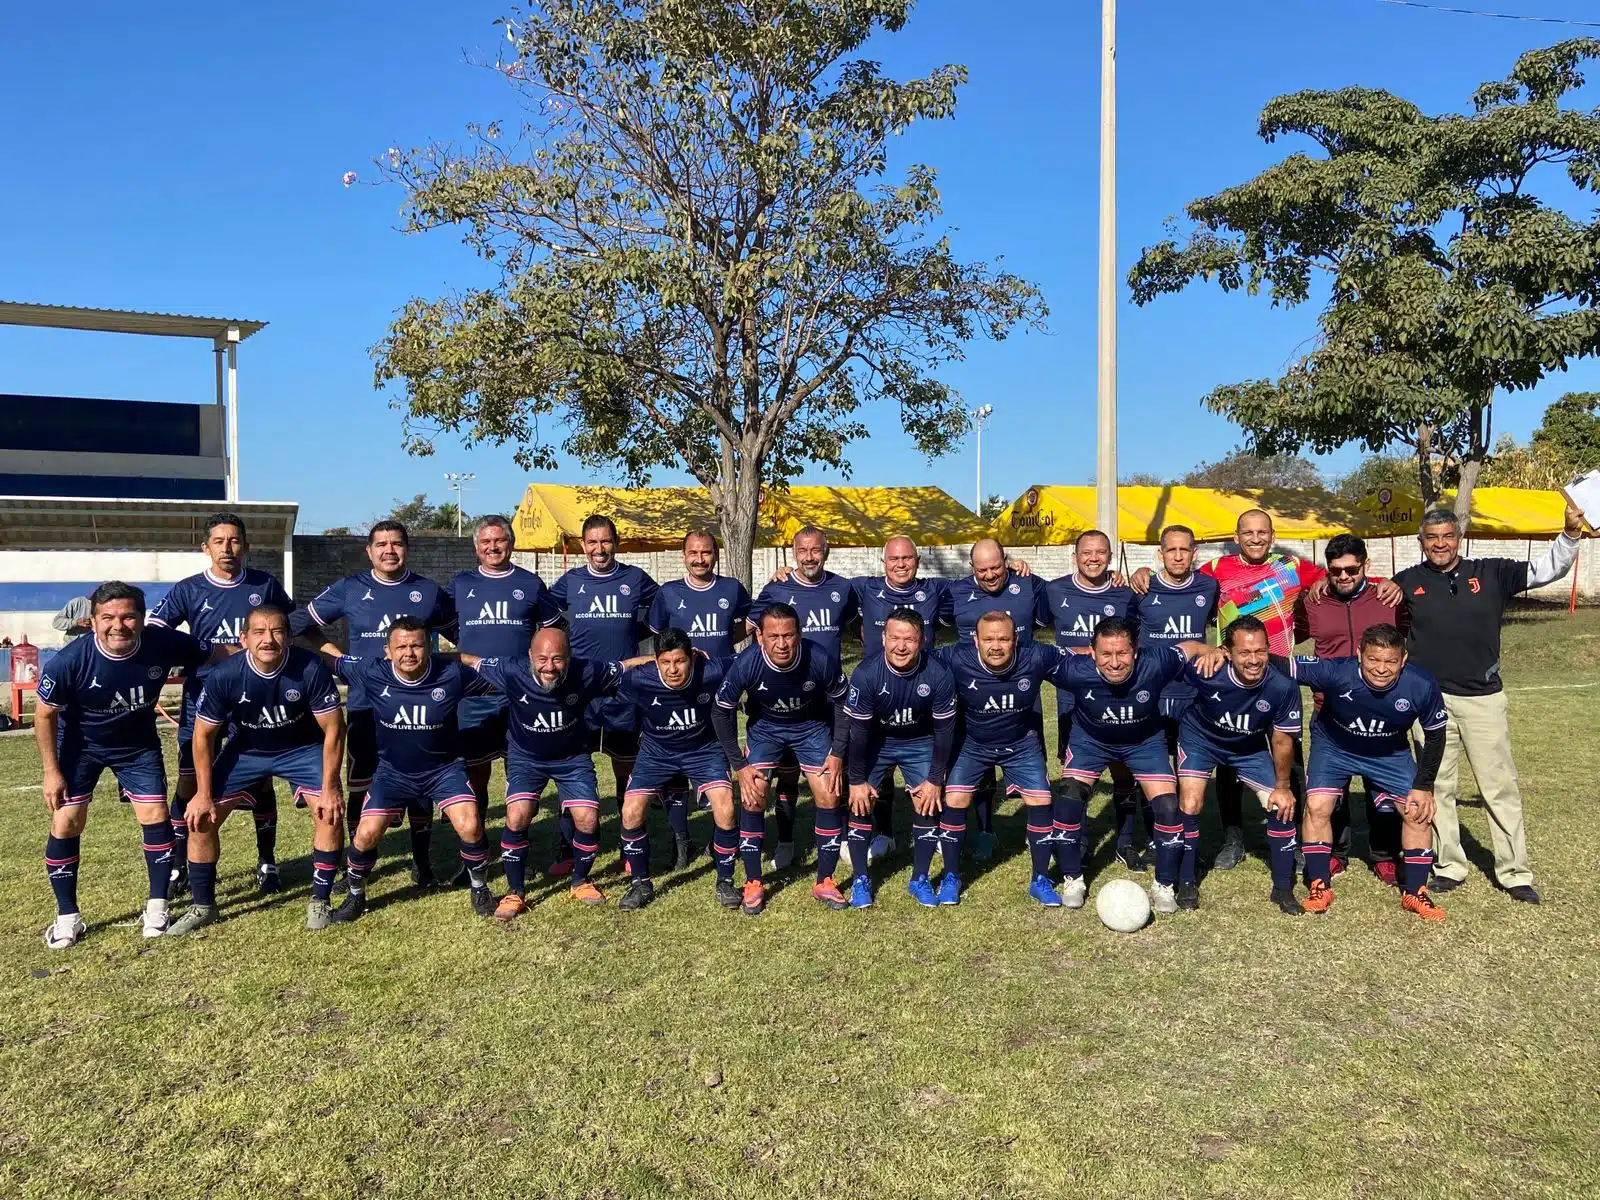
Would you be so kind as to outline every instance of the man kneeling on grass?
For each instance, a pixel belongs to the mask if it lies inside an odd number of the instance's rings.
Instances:
[[[197,703],[194,732],[195,795],[189,800],[187,852],[192,905],[167,931],[168,937],[182,937],[217,919],[215,894],[222,822],[237,808],[251,808],[257,786],[281,777],[293,788],[295,799],[306,798],[315,819],[312,889],[305,928],[322,930],[330,921],[329,898],[343,843],[343,800],[340,781],[345,732],[339,693],[330,672],[318,655],[290,644],[288,617],[282,608],[264,604],[248,611],[241,639],[244,651],[211,670]]]

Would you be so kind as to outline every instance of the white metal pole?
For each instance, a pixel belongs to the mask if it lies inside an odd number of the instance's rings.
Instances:
[[[1098,448],[1096,474],[1097,523],[1115,545],[1119,542],[1117,492],[1116,424],[1117,414],[1117,327],[1116,308],[1118,296],[1116,249],[1116,0],[1102,0],[1101,118],[1100,135],[1098,351],[1097,409],[1098,421]]]
[[[239,500],[238,422],[237,367],[238,329],[230,328],[228,332],[227,363],[227,429],[228,451],[228,499],[235,502]]]
[[[224,345],[219,339],[214,345],[215,375],[215,396],[219,419],[218,424],[219,448],[223,458],[225,495],[229,495],[231,475],[231,461],[227,438],[227,424],[228,408],[226,400],[225,354]]]
[[[982,439],[983,425],[980,419],[976,431],[976,500],[974,510],[981,518],[983,506],[982,469]]]

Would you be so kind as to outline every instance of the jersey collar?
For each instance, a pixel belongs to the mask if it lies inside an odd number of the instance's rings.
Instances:
[[[264,679],[275,679],[281,675],[288,661],[289,656],[287,649],[277,670],[270,673],[264,672],[258,668],[249,652],[246,650],[241,652],[245,658],[250,671],[257,676]]]
[[[1111,589],[1114,585],[1114,581],[1109,573],[1104,583],[1100,585],[1089,585],[1082,582],[1080,575],[1074,572],[1069,578],[1076,589],[1087,594],[1101,594]]]
[[[623,564],[614,558],[612,567],[609,571],[603,572],[596,571],[591,564],[586,561],[580,569],[586,572],[590,577],[602,579],[610,578],[618,573],[621,569]]]
[[[401,586],[409,582],[414,576],[410,569],[406,568],[400,578],[391,581],[381,578],[374,569],[369,568],[367,573],[373,582],[382,586]]]
[[[241,568],[239,575],[231,581],[223,580],[212,573],[211,569],[207,566],[201,573],[208,583],[215,587],[222,588],[231,588],[239,586],[245,581],[247,569]]]
[[[93,638],[95,648],[101,656],[111,661],[117,662],[126,661],[136,656],[142,644],[142,634],[136,640],[132,649],[125,654],[117,655],[108,651],[101,642],[97,634]]]
[[[721,576],[717,574],[713,574],[711,580],[703,586],[695,583],[691,576],[686,575],[682,577],[682,582],[691,590],[698,592],[708,592],[714,589],[717,583],[721,581]]]
[[[1166,573],[1164,567],[1156,572],[1154,578],[1160,580],[1163,586],[1171,590],[1180,590],[1188,588],[1196,582],[1198,571],[1192,568],[1187,577],[1181,582],[1173,581]]]
[[[408,680],[400,675],[393,662],[385,659],[385,666],[393,679],[398,685],[409,688],[422,687],[429,683],[435,672],[435,660],[430,657],[427,667],[422,675],[414,680]]]
[[[480,564],[476,567],[476,571],[481,577],[492,579],[503,579],[508,578],[514,574],[517,568],[514,564],[509,564],[504,571],[498,572],[490,572]]]
[[[910,669],[903,671],[896,668],[889,662],[885,654],[884,659],[884,666],[892,674],[900,678],[908,679],[913,678],[923,669],[927,660],[927,653],[925,649],[919,656]]]
[[[800,666],[804,656],[805,650],[802,638],[802,644],[796,655],[794,662],[788,667],[780,667],[773,663],[763,647],[760,649],[761,657],[768,668],[779,673],[789,673],[795,670]]]

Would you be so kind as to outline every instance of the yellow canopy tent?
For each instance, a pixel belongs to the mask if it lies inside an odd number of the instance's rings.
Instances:
[[[715,512],[704,488],[681,487],[633,489],[611,487],[530,484],[513,518],[515,542],[519,551],[580,549],[582,524],[587,517],[598,512],[611,516],[617,527],[620,551],[646,551],[678,547],[690,529],[715,527]]]
[[[1174,523],[1189,526],[1199,541],[1220,541],[1232,537],[1239,515],[1252,508],[1261,508],[1272,514],[1277,532],[1285,538],[1320,538],[1348,529],[1357,514],[1355,510],[1330,493],[1317,489],[1252,489],[1238,493],[1179,486],[1125,486],[1118,489],[1120,541],[1136,544],[1156,544],[1163,528]],[[1029,489],[997,517],[995,535],[1008,546],[1069,544],[1095,524],[1095,488],[1038,485]]]
[[[1473,490],[1469,532],[1471,536],[1487,538],[1551,538],[1564,528],[1565,497],[1557,491],[1492,487],[1480,487]],[[1365,536],[1416,534],[1424,508],[1419,495],[1384,487],[1369,493],[1356,506],[1360,515],[1352,531]],[[1455,494],[1452,490],[1441,497],[1440,506],[1453,507]]]
[[[798,486],[783,490],[769,490],[763,495],[760,518],[760,542],[770,545],[788,545],[797,531],[810,524],[826,532],[833,547],[880,547],[890,537],[903,534],[923,545],[964,545],[990,535],[989,529],[976,515],[938,487],[844,487]]]

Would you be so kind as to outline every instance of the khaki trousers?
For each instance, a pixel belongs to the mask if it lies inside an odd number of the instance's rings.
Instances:
[[[1507,696],[1503,692],[1484,696],[1443,696],[1448,714],[1444,755],[1436,780],[1433,834],[1437,875],[1454,880],[1465,880],[1470,865],[1462,845],[1457,806],[1461,757],[1464,753],[1476,778],[1489,818],[1496,880],[1505,888],[1533,884],[1525,840],[1522,803],[1509,736]]]

